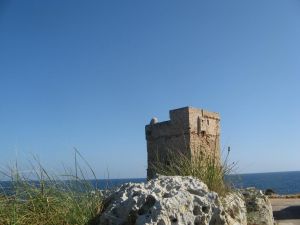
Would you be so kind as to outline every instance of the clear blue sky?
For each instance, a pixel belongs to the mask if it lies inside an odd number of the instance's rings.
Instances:
[[[73,147],[77,147],[101,179],[108,168],[111,177],[117,178],[130,177],[146,177],[146,147],[144,127],[154,115],[161,121],[168,119],[168,110],[188,105],[219,112],[222,118],[222,147],[232,146],[231,160],[239,162],[239,172],[258,172],[300,170],[300,2],[295,0],[227,1],[87,1],[62,0],[41,1],[37,0],[17,1],[0,0],[0,161],[1,168],[16,159],[25,163],[31,158],[31,154],[37,154],[44,165],[51,168],[60,168],[61,164],[73,165]]]

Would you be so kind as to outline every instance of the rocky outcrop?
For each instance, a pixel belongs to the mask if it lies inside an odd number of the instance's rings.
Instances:
[[[231,192],[233,193],[229,193],[226,197],[222,198],[221,199],[225,212],[226,220],[229,225],[247,225],[247,212],[245,202],[243,196],[240,192]]]
[[[205,184],[197,179],[190,177],[185,177],[175,176],[171,177],[165,176],[161,176],[146,183],[139,183],[135,184],[131,183],[125,184],[115,191],[107,200],[105,205],[105,209],[100,218],[99,225],[129,225],[133,224],[140,225],[144,224],[151,225],[157,224],[160,225],[171,225],[175,224],[180,225],[246,225],[245,205],[241,195],[236,193],[230,194],[221,200],[216,193],[210,192]]]
[[[270,189],[266,189],[264,193],[265,195],[270,196],[275,195],[276,194],[274,190]]]
[[[248,225],[273,225],[274,223],[272,208],[271,204],[267,196],[263,194],[263,192],[254,188],[248,188],[241,190],[241,191],[244,197],[246,205],[247,211],[247,217]]]
[[[161,225],[257,225],[273,225],[274,223],[271,204],[267,197],[259,190],[252,188],[244,189],[232,192],[224,197],[220,197],[214,192],[210,192],[205,184],[199,180],[192,177],[170,176],[159,176],[158,178],[151,180],[146,183],[129,183],[125,184],[113,191],[109,192],[110,194],[106,201],[103,212],[99,218],[99,225],[152,225],[156,224]]]

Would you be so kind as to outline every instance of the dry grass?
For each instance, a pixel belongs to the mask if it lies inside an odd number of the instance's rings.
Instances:
[[[96,189],[95,189],[91,182],[87,180],[81,175],[79,179],[78,172],[83,175],[82,170],[77,166],[75,175],[68,173],[66,177],[68,181],[60,179],[56,176],[50,176],[39,163],[38,166],[33,169],[31,174],[26,176],[22,173],[16,167],[9,172],[5,172],[6,177],[9,177],[11,186],[9,192],[2,192],[0,195],[0,224],[3,225],[91,225],[93,220],[102,210],[102,194]]]
[[[215,158],[201,155],[201,154],[195,156],[192,160],[186,155],[180,152],[169,151],[166,159],[162,160],[161,159],[157,159],[155,164],[152,164],[152,168],[154,169],[155,173],[163,175],[174,176],[178,175],[181,176],[192,176],[199,179],[205,183],[211,191],[216,191],[219,195],[223,196],[231,190],[231,186],[229,184],[225,179],[226,175],[228,175],[233,171],[235,164],[228,164],[229,150],[222,166]]]

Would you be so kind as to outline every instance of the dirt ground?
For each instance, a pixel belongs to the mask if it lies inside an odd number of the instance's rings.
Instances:
[[[272,205],[274,218],[275,220],[278,225],[300,225],[300,198],[295,198],[297,199],[270,199]]]

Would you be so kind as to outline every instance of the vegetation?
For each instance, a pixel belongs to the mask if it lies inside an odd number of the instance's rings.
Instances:
[[[178,176],[192,176],[199,179],[205,183],[211,191],[216,191],[220,196],[224,195],[231,190],[231,186],[225,178],[233,171],[235,165],[234,163],[228,164],[228,158],[230,149],[229,147],[224,163],[222,164],[217,161],[215,157],[211,157],[200,154],[193,156],[192,159],[187,155],[177,151],[169,151],[164,159],[157,158],[156,163],[151,165],[155,172],[155,173],[163,175],[172,176],[180,175]]]
[[[30,174],[26,176],[16,166],[3,174],[10,179],[10,186],[8,190],[3,187],[0,191],[0,224],[3,225],[93,225],[93,219],[102,211],[102,198],[101,194],[92,184],[92,183],[84,178],[84,172],[78,166],[76,162],[75,176],[70,172],[64,175],[64,179],[54,176],[50,176],[46,170],[39,164],[34,168]]]
[[[103,201],[101,193],[93,183],[85,178],[87,172],[82,170],[77,161],[78,154],[82,158],[95,178],[94,172],[76,149],[75,151],[75,171],[69,170],[65,170],[64,176],[58,176],[50,175],[44,167],[35,159],[36,165],[27,173],[19,169],[17,164],[13,167],[2,173],[8,178],[9,187],[0,187],[0,225],[94,225],[103,208]],[[170,175],[192,176],[198,178],[208,185],[209,189],[218,193],[223,196],[230,190],[230,186],[226,183],[225,178],[233,169],[234,164],[228,164],[228,159],[229,151],[222,166],[214,157],[205,157],[199,154],[191,159],[186,155],[179,152],[170,151],[167,158],[163,160],[158,159],[156,164],[152,165],[157,174]]]

